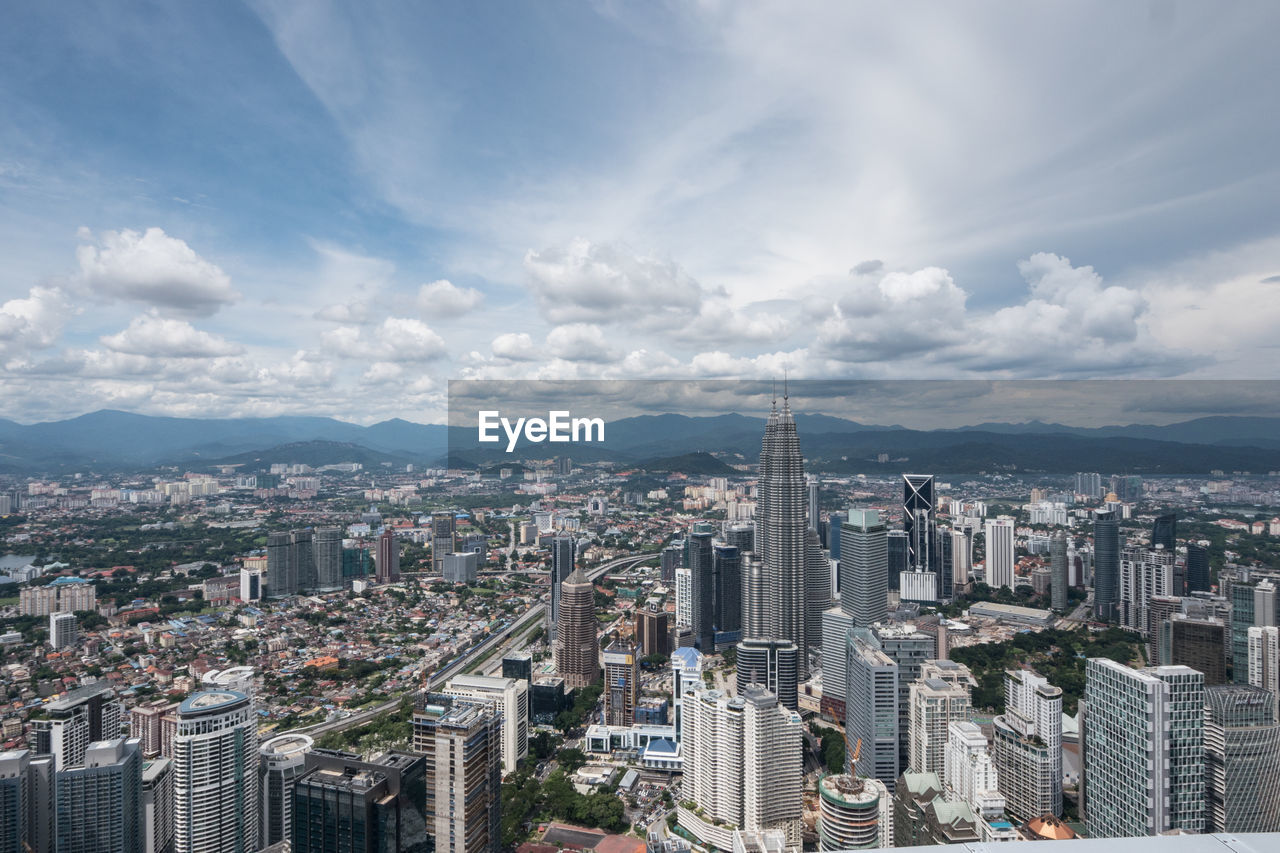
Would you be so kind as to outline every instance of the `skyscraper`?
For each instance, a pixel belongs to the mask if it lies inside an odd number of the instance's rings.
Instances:
[[[778,702],[790,710],[799,710],[799,651],[792,641],[771,639],[749,638],[740,642],[736,648],[736,678],[739,686],[754,684],[765,688],[776,697]]]
[[[690,528],[685,544],[684,565],[689,571],[692,585],[691,594],[691,613],[695,647],[707,654],[714,653],[715,593],[715,571],[713,547],[713,530],[711,524],[697,523]]]
[[[818,480],[814,477],[810,476],[807,480],[808,516],[808,528],[816,533],[820,528],[820,519],[819,500],[820,486]]]
[[[617,640],[603,652],[605,687],[604,693],[605,707],[605,724],[613,726],[632,726],[635,721],[635,710],[638,697],[638,663],[633,645],[625,641]]]
[[[549,644],[554,648],[557,639],[562,589],[563,582],[573,573],[576,560],[576,542],[572,537],[558,536],[552,539],[551,548],[550,579],[551,593],[547,632]]]
[[[1094,516],[1094,592],[1095,617],[1101,621],[1115,622],[1118,616],[1120,543],[1118,522],[1111,511],[1097,511]]]
[[[1135,670],[1107,659],[1092,658],[1086,664],[1085,717],[1083,736],[1083,771],[1088,793],[1085,805],[1087,834],[1092,838],[1155,835],[1175,828],[1200,833],[1205,830],[1204,699],[1203,674],[1182,665]]]
[[[1015,549],[1014,544],[1015,532],[1014,519],[1009,516],[1000,516],[987,521],[985,530],[986,536],[986,584],[994,589],[1006,587],[1012,590],[1014,586]]]
[[[1005,713],[995,717],[993,723],[992,758],[999,773],[1001,792],[1005,795],[1007,812],[1025,821],[1051,814],[1056,817],[1062,815],[1062,691],[1037,674],[1026,669],[1005,672]]]
[[[142,787],[143,760],[139,740],[118,738],[93,743],[86,751],[83,766],[59,770],[56,775],[56,848],[59,853],[133,853],[144,848],[145,832]]]
[[[144,853],[173,853],[174,815],[173,763],[171,758],[161,757],[151,760],[144,760],[142,775],[143,816],[144,826]]]
[[[887,532],[876,510],[849,509],[848,520],[841,526],[841,572],[847,581],[841,591],[840,608],[850,615],[855,626],[869,628],[887,617],[888,571]],[[839,642],[843,648],[843,637]]]
[[[1075,474],[1075,493],[1085,496],[1092,499],[1096,499],[1102,497],[1102,480],[1100,474],[1096,473],[1088,473],[1083,472]]]
[[[1156,596],[1173,596],[1174,554],[1161,548],[1150,549],[1138,548],[1124,548],[1120,562],[1118,616],[1122,626],[1148,635],[1151,628],[1148,612],[1152,598]]]
[[[713,568],[714,584],[713,617],[715,632],[730,635],[730,639],[735,639],[741,634],[743,597],[742,582],[742,556],[738,548],[732,545],[717,543],[713,546]]]
[[[1260,686],[1223,684],[1207,687],[1205,691],[1205,719],[1204,742],[1208,796],[1206,831],[1233,833],[1280,832],[1280,727],[1273,715],[1274,695]]]
[[[832,605],[832,590],[833,586],[831,561],[821,546],[816,532],[808,530],[805,537],[805,622],[806,644],[809,649],[815,651],[820,648],[822,640],[821,621],[821,613]]]
[[[832,607],[823,613],[823,638],[821,660],[822,681],[823,687],[820,709],[821,713],[831,717],[841,724],[845,723],[847,683],[846,679],[847,651],[845,641],[848,631],[853,625],[852,617],[840,607]]]
[[[353,753],[317,749],[307,754],[304,772],[293,785],[291,843],[292,853],[424,853],[431,848],[424,812],[426,800],[426,762],[422,756],[407,752],[393,751],[374,756],[366,760]]]
[[[176,733],[173,738],[175,853],[250,853],[259,849],[259,817],[256,763],[258,759],[257,722],[250,697],[235,691],[195,692],[178,706]]]
[[[101,681],[69,691],[60,698],[45,704],[43,718],[32,721],[31,744],[35,753],[53,755],[58,770],[83,765],[85,752],[91,742],[116,739],[120,734],[125,715],[123,704],[115,698],[115,693],[109,682]]]
[[[909,708],[909,688],[920,676],[925,662],[938,657],[937,638],[918,629],[913,624],[877,626],[871,633],[881,649],[898,667],[898,684],[899,690],[898,707],[901,712],[898,722],[899,732],[899,767],[905,767],[908,760]]]
[[[907,540],[907,570],[918,572],[933,570],[932,546],[934,541],[935,503],[934,475],[914,474],[903,474],[903,522]]]
[[[448,681],[443,692],[467,701],[489,703],[502,714],[502,758],[504,774],[515,772],[519,763],[528,753],[530,706],[530,684],[525,680],[503,677],[476,675],[457,675]]]
[[[266,582],[269,595],[277,598],[295,595],[300,591],[314,589],[316,581],[312,531],[274,532],[267,536],[267,577]]]
[[[1252,626],[1247,629],[1247,659],[1245,667],[1247,683],[1270,691],[1273,695],[1277,721],[1280,721],[1280,628],[1273,626]],[[1234,664],[1238,673],[1242,663],[1238,661]]]
[[[1168,661],[1169,665],[1185,665],[1204,674],[1206,686],[1227,683],[1226,663],[1227,629],[1222,620],[1214,618],[1196,618],[1180,613],[1175,613],[1161,625],[1161,631],[1167,635]],[[1161,655],[1160,662],[1164,662],[1167,658]]]
[[[906,530],[892,529],[887,532],[888,588],[896,591],[901,589],[901,574],[908,571],[909,548]]]
[[[639,647],[638,654],[643,657],[653,655],[669,656],[672,652],[670,615],[656,603],[637,609],[635,616],[635,634]]]
[[[56,800],[54,760],[51,756],[34,754],[25,749],[0,752],[0,853],[54,853],[56,844],[56,826],[54,805]]]
[[[788,398],[784,395],[782,409],[773,408],[767,419],[760,458],[755,543],[757,555],[763,563],[759,577],[764,589],[748,592],[747,601],[758,595],[763,626],[749,626],[748,638],[771,638],[794,642],[799,652],[800,679],[807,678],[809,633],[806,627],[807,595],[816,589],[816,584],[807,583],[806,573],[809,544],[802,459]]]
[[[867,629],[854,628],[848,632],[846,666],[846,730],[850,744],[860,744],[857,771],[860,775],[878,779],[892,792],[899,774],[899,672],[897,664],[883,652],[873,634]],[[852,766],[846,766],[846,772],[854,773]]]
[[[397,583],[400,579],[400,551],[399,544],[393,532],[388,529],[379,536],[375,558],[376,578],[379,584]],[[440,560],[443,566],[443,556]]]
[[[820,851],[830,851],[885,848],[892,847],[892,819],[891,798],[883,783],[874,778],[861,778],[846,774],[829,774],[822,777],[818,785],[819,803],[819,817],[817,823]]]
[[[914,772],[942,773],[943,760],[950,722],[967,721],[971,710],[971,691],[975,682],[969,669],[962,664],[938,659],[923,665],[920,678],[909,685],[909,732],[908,769]]]
[[[1177,528],[1177,513],[1167,513],[1157,516],[1154,520],[1151,537],[1151,547],[1161,546],[1165,551],[1172,553],[1176,550]],[[1174,594],[1183,594],[1180,590]]]
[[[1065,533],[1059,530],[1051,539],[1050,544],[1051,579],[1051,607],[1060,612],[1065,612],[1067,608],[1068,573],[1067,544]]]
[[[557,670],[571,690],[584,687],[600,680],[599,649],[593,585],[580,568],[576,568],[561,585],[561,593],[555,655]]]
[[[326,591],[342,589],[343,585],[342,571],[343,545],[342,529],[338,527],[321,527],[316,530],[313,541],[313,551],[317,589]]]
[[[431,540],[433,567],[433,574],[442,574],[443,558],[446,554],[454,553],[456,549],[456,514],[450,510],[432,512],[431,523],[432,535]]]
[[[313,747],[313,739],[306,735],[285,733],[265,741],[260,748],[258,767],[258,782],[262,845],[268,845],[292,839],[293,792],[297,779],[305,773],[305,758]]]
[[[437,853],[499,853],[501,813],[501,715],[488,705],[471,703],[441,694],[421,694],[416,702],[413,718],[413,750],[425,756],[425,816],[427,831]]]
[[[1199,591],[1209,592],[1211,585],[1209,560],[1207,547],[1196,542],[1189,542],[1187,548],[1186,569],[1188,593]]]
[[[49,644],[55,650],[59,650],[75,644],[77,635],[77,622],[74,613],[55,613],[49,614]]]

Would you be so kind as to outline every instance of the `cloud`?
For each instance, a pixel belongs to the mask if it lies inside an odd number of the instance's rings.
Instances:
[[[586,322],[605,323],[628,322],[647,328],[654,328],[673,323],[683,324],[700,310],[703,293],[701,286],[673,261],[637,254],[622,246],[594,243],[578,237],[565,246],[527,252],[523,264],[532,291],[544,318],[555,324]]]
[[[617,360],[618,355],[609,344],[602,329],[597,325],[582,323],[577,323],[555,327],[547,336],[547,349],[552,355],[565,361],[605,363]]]
[[[313,319],[344,324],[351,324],[362,325],[373,321],[367,306],[363,303],[334,303],[317,310],[313,315]]]
[[[101,343],[114,352],[155,357],[186,358],[206,358],[241,354],[244,347],[212,334],[195,328],[186,321],[163,317],[153,312],[134,318],[127,328],[116,334],[102,337]]]
[[[477,289],[466,287],[459,287],[446,280],[438,280],[421,286],[418,295],[418,305],[421,312],[428,317],[457,317],[465,314],[480,306],[483,301],[483,296]]]
[[[38,286],[30,289],[26,297],[11,299],[0,305],[0,353],[6,357],[25,353],[34,349],[47,349],[55,344],[69,314],[76,313],[61,288]]]
[[[537,347],[529,333],[505,333],[495,337],[491,344],[491,350],[495,356],[513,361],[537,361],[543,357],[544,351]]]
[[[78,247],[77,253],[80,269],[79,280],[96,295],[139,302],[162,309],[190,315],[207,316],[236,301],[240,296],[231,286],[230,278],[217,266],[201,258],[185,241],[169,236],[161,228],[153,227],[143,232],[129,230],[100,232],[95,242]],[[82,239],[93,240],[92,234],[83,228],[80,235]]]
[[[416,319],[388,317],[377,327],[362,329],[352,326],[342,326],[323,333],[321,339],[326,349],[343,358],[389,362],[413,362],[433,360],[443,356],[447,349],[444,340],[426,324]]]
[[[963,341],[967,293],[953,282],[950,272],[937,267],[928,267],[911,273],[895,272],[884,273],[877,266],[837,282],[823,281],[816,284],[820,288],[831,287],[837,295],[825,317],[818,317],[818,351],[837,359],[851,362],[888,360],[943,348]]]

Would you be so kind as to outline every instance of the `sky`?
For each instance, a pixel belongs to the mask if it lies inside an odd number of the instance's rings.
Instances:
[[[183,416],[329,415],[364,424],[392,417],[442,422],[449,379],[808,379],[1280,379],[1280,162],[1277,158],[1280,5],[1270,2],[821,3],[655,2],[424,4],[373,2],[68,3],[11,8],[0,36],[0,417],[32,423],[105,408]]]

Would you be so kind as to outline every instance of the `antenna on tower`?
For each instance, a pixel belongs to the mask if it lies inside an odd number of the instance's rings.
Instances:
[[[787,371],[784,367],[784,403],[789,399],[788,387],[787,382]]]

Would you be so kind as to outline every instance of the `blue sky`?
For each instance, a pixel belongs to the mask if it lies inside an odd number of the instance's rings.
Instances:
[[[1276,377],[1275,333],[1280,324],[1280,162],[1276,158],[1279,6],[1268,3],[1150,3],[399,3],[25,4],[8,14],[0,48],[0,366],[5,416],[28,422],[108,407],[166,414],[224,416],[306,412],[365,422],[396,416],[439,421],[448,378],[762,378],[782,373],[813,378]]]

